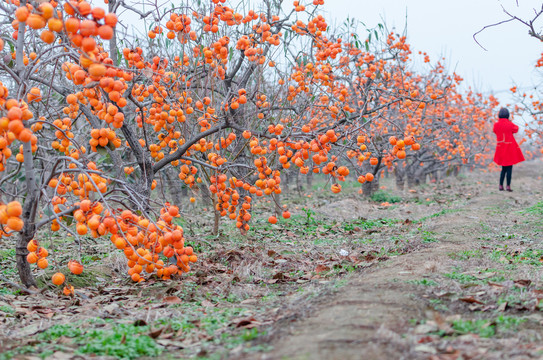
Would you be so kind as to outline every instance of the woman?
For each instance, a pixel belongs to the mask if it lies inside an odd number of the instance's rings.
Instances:
[[[503,183],[505,177],[507,181],[506,191],[512,192],[511,191],[512,166],[525,160],[520,148],[515,139],[513,134],[518,132],[519,127],[511,122],[509,119],[509,111],[505,108],[501,108],[498,115],[499,119],[494,125],[493,130],[497,138],[497,144],[494,158],[494,162],[502,167],[500,178],[499,190],[504,191]]]

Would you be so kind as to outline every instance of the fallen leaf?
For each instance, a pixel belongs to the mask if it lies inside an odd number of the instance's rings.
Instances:
[[[331,269],[328,266],[320,264],[321,265],[319,265],[315,268],[315,272],[318,274],[325,271],[329,271]]]
[[[152,338],[155,339],[159,337],[161,335],[165,328],[164,327],[150,332],[149,333],[148,335]]]
[[[499,284],[491,282],[487,282],[488,284],[489,285],[494,288],[497,289],[503,289],[504,287],[504,285]]]
[[[242,300],[240,304],[247,305],[252,305],[257,303],[257,299],[251,298],[248,299]]]
[[[520,287],[527,287],[533,282],[530,280],[516,280],[514,281],[515,285],[516,285]]]
[[[174,304],[182,303],[182,301],[179,297],[175,296],[168,296],[166,297],[165,297],[161,300],[165,303],[172,304]]]
[[[256,327],[255,323],[257,323],[256,319],[254,317],[250,317],[241,320],[236,323],[235,327],[238,328],[249,328]]]
[[[472,297],[463,297],[465,298],[461,298],[458,300],[468,303],[473,303],[480,304],[484,305],[484,303]]]
[[[210,300],[204,299],[201,303],[202,306],[205,307],[215,307],[216,305],[209,301]]]

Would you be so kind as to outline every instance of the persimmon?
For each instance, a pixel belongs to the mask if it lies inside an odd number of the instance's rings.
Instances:
[[[98,7],[94,7],[93,9],[92,7],[91,13],[94,19],[97,20],[103,19],[105,16],[105,10],[102,8]]]
[[[23,211],[22,207],[20,203],[16,201],[11,201],[13,202],[8,203],[6,207],[6,212],[9,217],[18,217],[22,215],[22,211]],[[31,251],[36,251],[34,250],[28,250]]]
[[[70,296],[74,295],[74,287],[71,285],[66,285],[63,289],[63,294],[66,296]]]
[[[7,226],[11,229],[15,231],[21,231],[24,225],[24,221],[17,217],[10,217],[7,222]]]
[[[50,18],[47,22],[48,29],[51,31],[56,32],[58,33],[62,31],[63,27],[63,23],[61,20],[54,18]]]
[[[14,14],[16,19],[20,22],[25,22],[28,17],[31,14],[26,6],[22,6],[16,9],[15,14]]]
[[[46,20],[41,16],[37,14],[31,14],[27,16],[26,22],[29,27],[33,29],[40,29],[44,28],[46,24]]]
[[[108,40],[112,39],[114,32],[112,27],[108,25],[103,25],[98,28],[98,35],[104,40]]]
[[[79,29],[80,25],[80,21],[77,18],[71,17],[64,21],[64,26],[67,32],[72,33],[76,33]]]
[[[27,255],[27,259],[28,263],[33,264],[37,262],[39,258],[35,252],[31,252]]]
[[[40,269],[44,269],[48,267],[48,260],[45,258],[41,258],[37,261],[37,265]]]
[[[44,258],[48,256],[48,251],[44,247],[40,247],[37,252],[38,256]]]
[[[71,272],[72,273],[76,275],[80,275],[83,271],[84,268],[82,264],[81,265],[78,261],[72,260],[70,260],[68,264],[68,267]]]
[[[80,46],[82,50],[86,52],[90,52],[94,50],[96,47],[96,41],[91,37],[84,37],[82,40],[81,44]]]
[[[57,272],[52,277],[52,283],[55,285],[59,286],[63,284],[65,280],[65,275],[61,273]]]
[[[50,19],[54,14],[54,8],[52,4],[48,2],[42,2],[38,7],[38,8],[41,13],[40,15],[46,20]]]
[[[109,13],[105,15],[104,20],[105,24],[113,28],[116,26],[117,22],[117,16],[113,13]]]

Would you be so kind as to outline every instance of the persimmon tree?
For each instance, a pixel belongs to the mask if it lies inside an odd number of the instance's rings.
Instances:
[[[324,17],[317,12],[323,0],[301,3],[297,1],[285,9],[280,2],[265,0],[254,10],[220,1],[149,9],[119,1],[106,1],[107,8],[84,1],[48,2],[10,0],[0,5],[3,15],[11,24],[3,27],[2,85],[0,89],[0,147],[2,151],[0,190],[6,206],[0,208],[0,219],[5,235],[20,231],[16,246],[17,267],[24,286],[35,285],[30,264],[48,268],[48,253],[38,235],[44,229],[70,235],[78,242],[85,236],[107,239],[126,256],[129,276],[138,283],[153,275],[163,279],[188,271],[197,258],[174,219],[185,213],[156,190],[157,183],[208,192],[217,218],[230,218],[243,234],[250,228],[253,200],[270,196],[275,204],[275,214],[270,213],[269,221],[274,224],[279,216],[290,218],[290,211],[279,203],[284,172],[322,173],[329,179],[331,192],[341,192],[341,183],[350,177],[369,184],[384,166],[395,167],[421,147],[419,140],[446,150],[456,149],[462,162],[467,159],[466,136],[448,146],[438,144],[460,124],[443,126],[440,114],[466,105],[451,88],[452,80],[439,76],[439,68],[418,75],[410,65],[410,49],[405,37],[382,31],[366,41],[330,28]],[[76,258],[65,264],[55,262],[56,273],[51,280],[56,285],[65,284],[64,294],[74,293],[60,270],[65,265],[76,275],[84,270]],[[117,15],[125,11],[152,25],[141,38],[129,35],[131,26]],[[475,115],[467,115],[461,125],[472,125]],[[444,155],[434,151],[432,157],[444,162]],[[490,104],[473,104],[485,108]]]

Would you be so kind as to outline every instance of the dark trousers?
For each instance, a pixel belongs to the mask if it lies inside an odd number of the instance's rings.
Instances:
[[[503,187],[504,178],[506,178],[507,186],[511,186],[512,170],[513,166],[512,165],[510,166],[502,166],[502,168],[500,176],[500,185],[502,185]]]

